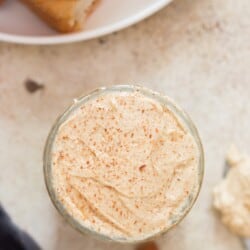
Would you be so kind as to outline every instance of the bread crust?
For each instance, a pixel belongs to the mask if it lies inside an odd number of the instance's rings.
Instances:
[[[76,10],[79,0],[20,0],[23,2],[39,16],[50,25],[50,26],[58,31],[65,33],[78,31],[83,29],[86,19],[94,10],[97,6],[100,0],[95,0],[85,9],[83,11],[81,18],[78,19],[75,14]]]

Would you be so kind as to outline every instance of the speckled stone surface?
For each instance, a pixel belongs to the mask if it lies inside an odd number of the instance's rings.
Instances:
[[[249,130],[250,122],[250,0],[175,0],[172,4],[148,19],[130,28],[100,39],[68,45],[43,47],[0,44],[0,200],[18,224],[33,235],[45,250],[81,250],[131,250],[135,247],[95,241],[88,236],[82,236],[63,221],[54,208],[47,194],[43,180],[42,167],[42,155],[44,143],[49,130],[56,117],[71,103],[73,98],[98,86],[122,83],[139,83],[166,94],[175,99],[191,116],[199,129],[204,145],[206,157],[206,171],[202,190],[198,200],[191,212],[180,225],[157,241],[161,250],[242,250],[241,242],[227,231],[211,208],[211,189],[222,177],[225,152],[232,142],[249,153],[250,134]],[[44,88],[32,93],[28,92],[24,84],[28,77],[44,84]]]

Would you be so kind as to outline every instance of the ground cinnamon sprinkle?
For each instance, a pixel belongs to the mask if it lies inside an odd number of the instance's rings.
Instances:
[[[119,93],[109,93],[83,103],[60,127],[55,140],[52,158],[53,165],[52,170],[56,193],[63,202],[64,207],[82,224],[94,231],[99,231],[103,234],[113,238],[140,239],[168,227],[170,214],[176,212],[189,194],[185,190],[192,190],[198,178],[196,174],[197,161],[197,149],[194,139],[179,125],[174,113],[162,108],[156,100],[147,97],[139,93],[129,93],[120,95]],[[156,244],[152,242],[137,247],[137,250],[157,250]],[[171,141],[171,133],[176,135],[178,139],[178,144]],[[175,173],[176,166],[181,170]],[[171,211],[166,212],[169,206]],[[179,154],[174,154],[175,150]]]
[[[140,171],[142,172],[146,167],[145,163],[143,166],[142,164],[139,168]]]

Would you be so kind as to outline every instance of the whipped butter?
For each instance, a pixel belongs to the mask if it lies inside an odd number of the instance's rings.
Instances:
[[[232,232],[238,235],[245,237],[250,237],[250,158],[240,153],[235,147],[231,147],[230,151],[228,152],[227,159],[227,163],[230,168],[225,178],[215,187],[214,192],[214,197],[213,204],[215,208],[219,211],[221,215],[222,221]]]
[[[200,183],[199,169],[199,150],[195,140],[187,128],[171,110],[152,97],[148,97],[138,91],[132,92],[106,92],[79,105],[60,126],[53,142],[52,159],[52,181],[56,197],[63,205],[69,214],[82,225],[91,230],[111,238],[136,239],[142,239],[166,230],[178,221],[180,214],[184,213],[197,195]]]

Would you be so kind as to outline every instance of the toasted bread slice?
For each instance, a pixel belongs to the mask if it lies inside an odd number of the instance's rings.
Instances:
[[[77,31],[83,29],[86,19],[88,16],[94,9],[99,1],[100,0],[21,0],[26,4],[36,13],[52,27],[61,32],[70,32]]]

